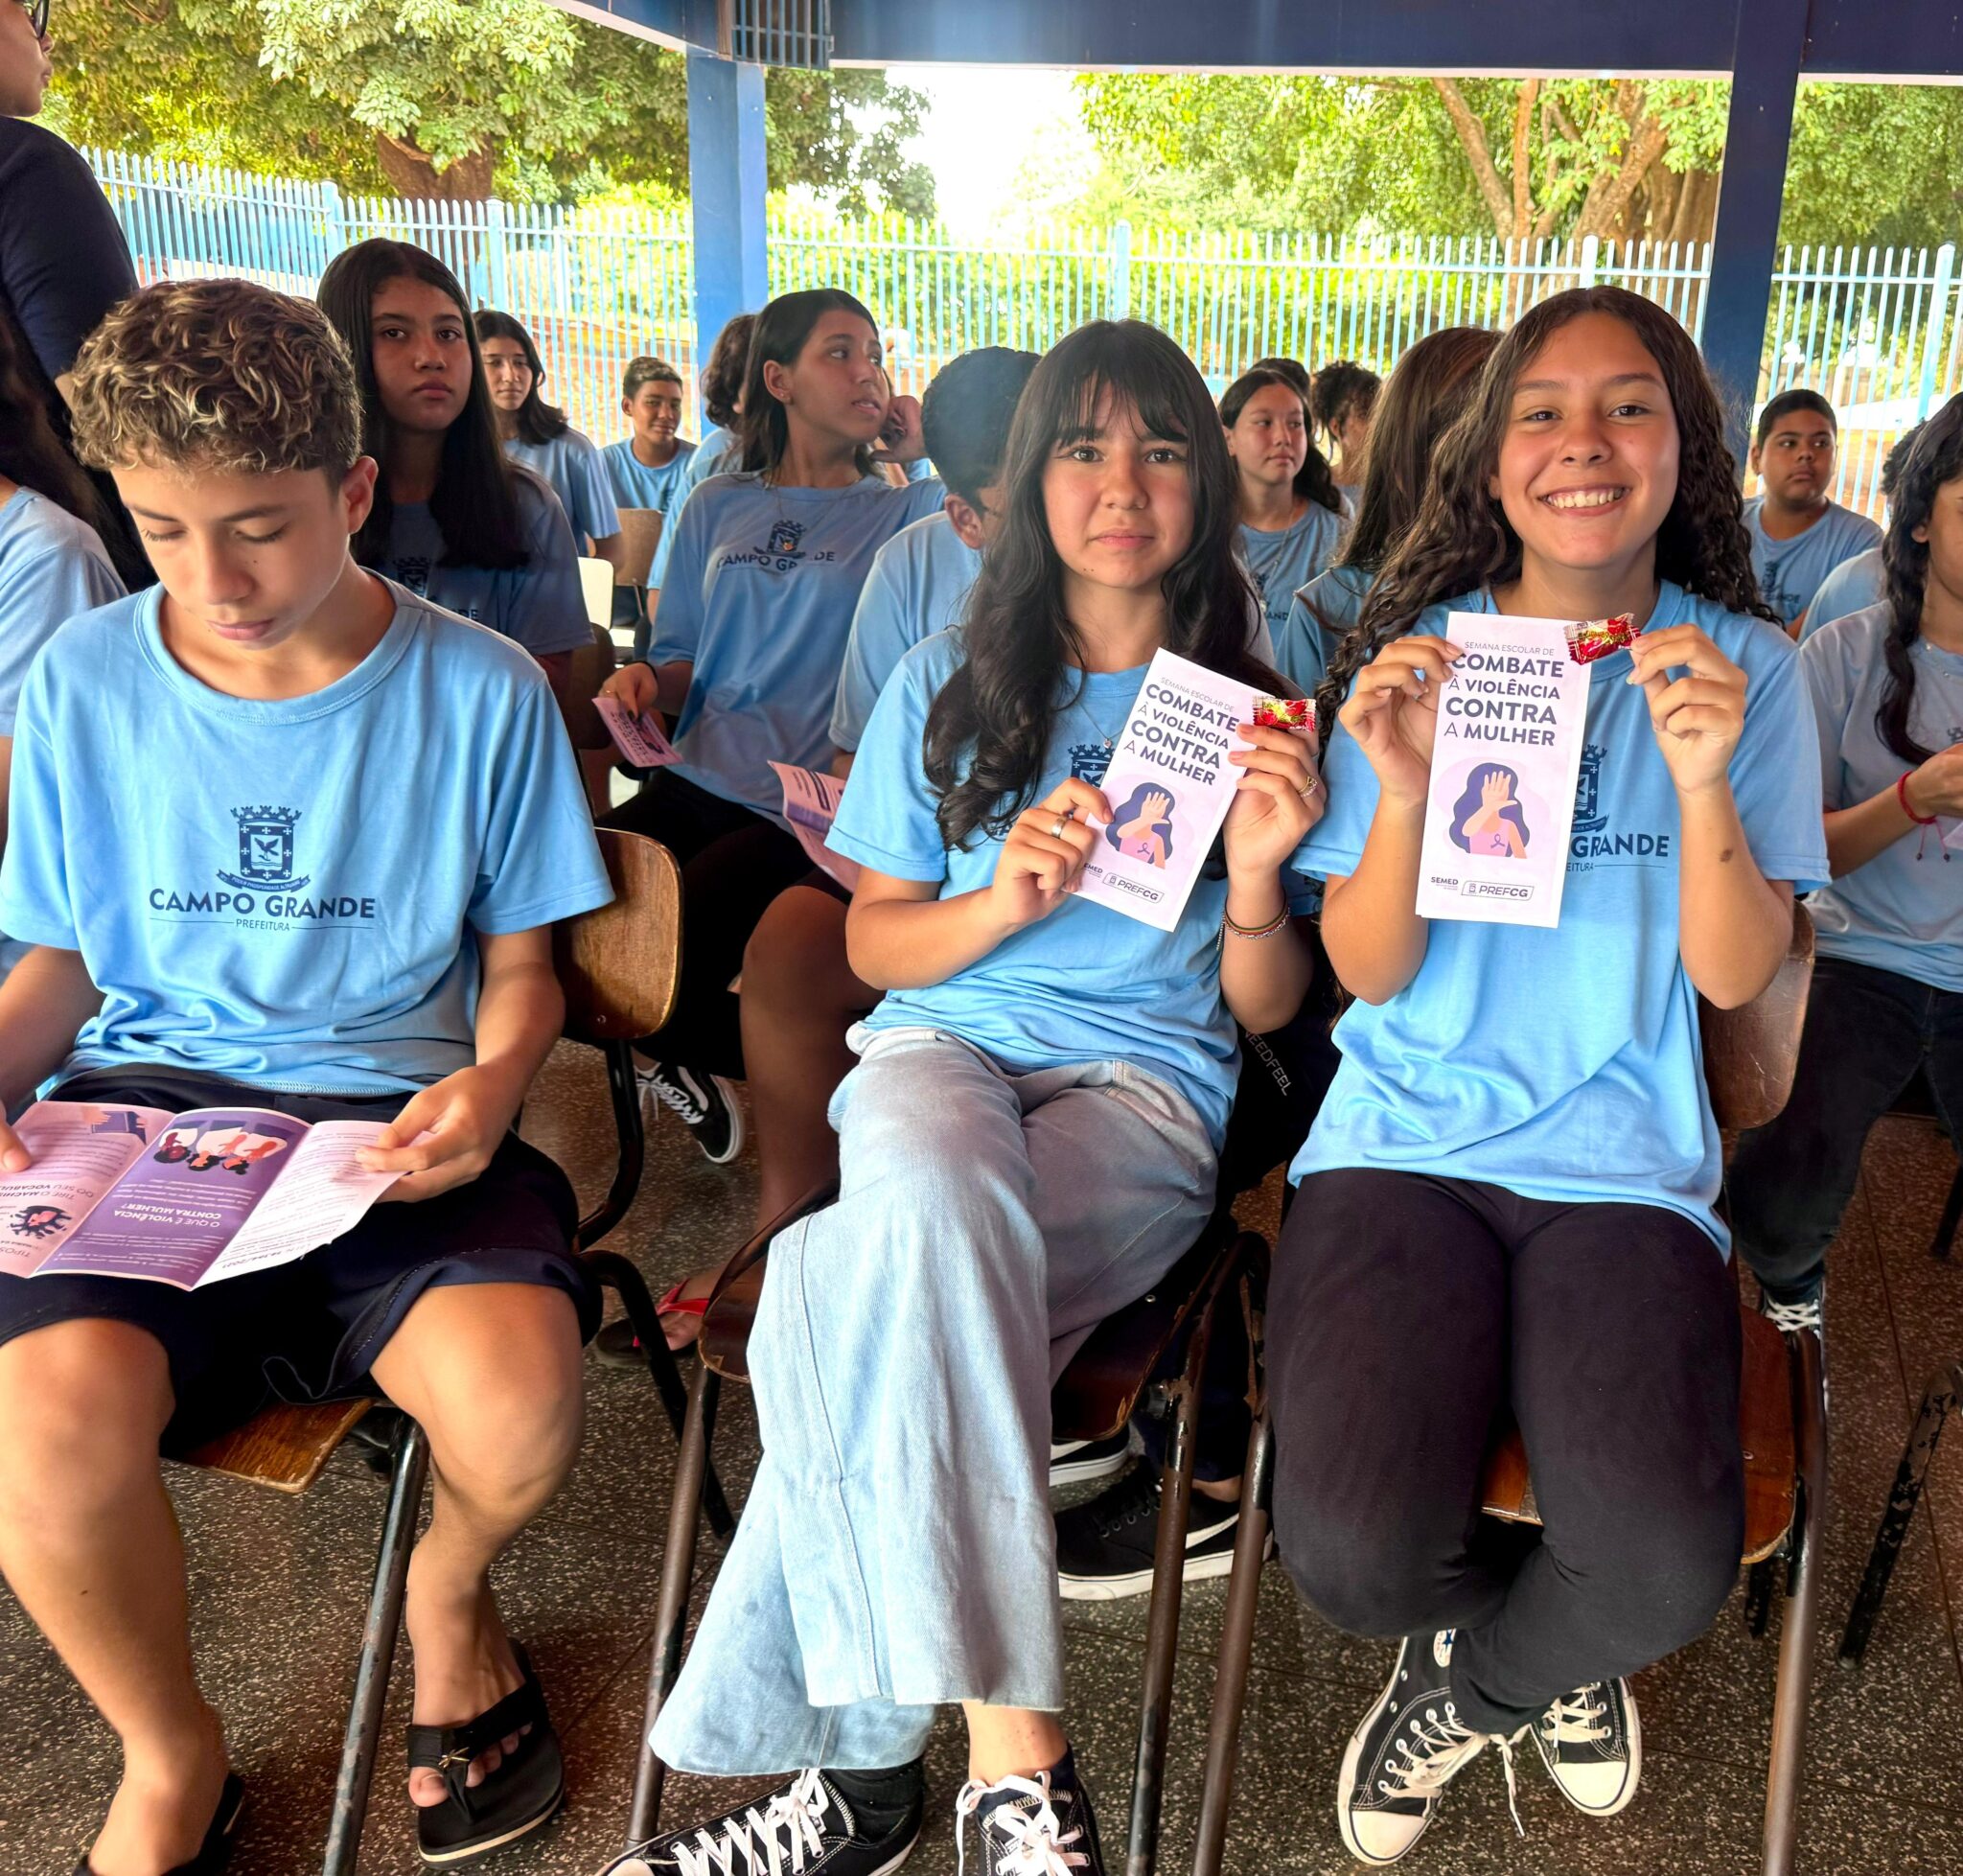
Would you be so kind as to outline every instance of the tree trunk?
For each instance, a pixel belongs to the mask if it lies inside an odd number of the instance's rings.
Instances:
[[[1445,106],[1499,237],[1505,242],[1520,232],[1513,223],[1513,202],[1493,162],[1484,127],[1466,103],[1455,81],[1437,77],[1432,81]]]
[[[1674,243],[1708,243],[1714,234],[1720,177],[1713,172],[1693,169],[1682,176],[1682,186],[1668,229],[1660,238]]]
[[[412,199],[427,198],[455,201],[484,200],[492,195],[495,151],[487,145],[459,159],[439,173],[432,158],[412,141],[378,131],[376,139],[379,167],[398,197]]]

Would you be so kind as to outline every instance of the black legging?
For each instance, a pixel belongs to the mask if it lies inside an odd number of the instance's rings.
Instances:
[[[1460,1713],[1476,1730],[1512,1733],[1573,1689],[1641,1669],[1697,1637],[1718,1612],[1739,1572],[1744,1528],[1743,1466],[1738,1428],[1741,1340],[1734,1276],[1709,1236],[1684,1216],[1656,1205],[1533,1201],[1493,1186],[1400,1171],[1340,1170],[1303,1181],[1277,1251],[1267,1324],[1267,1361],[1276,1437],[1274,1517],[1279,1549],[1304,1598],[1340,1629],[1385,1638],[1453,1627],[1452,1692]],[[1522,1431],[1544,1529],[1523,1557],[1480,1512],[1480,1481],[1496,1417],[1509,1404]]]
[[[810,861],[793,834],[748,807],[720,799],[670,771],[657,771],[635,798],[602,818],[601,824],[647,835],[670,848],[682,869],[682,938],[681,972],[674,1015],[647,1048],[663,1062],[736,1078],[744,1075],[738,998],[727,987],[740,971],[745,948],[764,912],[779,892],[810,870]]]

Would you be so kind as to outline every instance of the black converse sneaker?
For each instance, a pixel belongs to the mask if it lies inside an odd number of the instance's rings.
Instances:
[[[742,1110],[730,1082],[720,1077],[702,1077],[687,1069],[657,1063],[635,1070],[643,1110],[652,1125],[658,1102],[675,1111],[692,1132],[706,1158],[715,1165],[728,1164],[739,1155],[747,1136]]]
[[[1560,1791],[1576,1808],[1591,1816],[1608,1818],[1620,1812],[1635,1795],[1641,1769],[1641,1730],[1635,1703],[1625,1679],[1618,1678],[1610,1681],[1591,1684],[1551,1703],[1533,1728],[1534,1741],[1542,1761]]]
[[[850,1804],[828,1773],[815,1769],[804,1771],[777,1792],[704,1824],[663,1835],[609,1864],[604,1876],[887,1876],[906,1864],[919,1834],[922,1808],[918,1796],[899,1821],[875,1836],[862,1835]]]
[[[1492,1741],[1461,1723],[1450,1696],[1448,1671],[1454,1630],[1409,1636],[1402,1642],[1391,1681],[1350,1739],[1340,1772],[1337,1813],[1342,1841],[1355,1859],[1377,1865],[1393,1864],[1414,1847],[1428,1827],[1444,1786]]]
[[[1782,1332],[1813,1331],[1816,1334],[1823,1335],[1825,1280],[1823,1276],[1803,1293],[1778,1298],[1761,1283],[1758,1306],[1759,1312]]]
[[[1012,1776],[991,1785],[973,1779],[962,1789],[957,1803],[958,1869],[965,1873],[969,1818],[976,1818],[980,1876],[1105,1876],[1091,1800],[1075,1774],[1073,1756],[1069,1751],[1054,1769],[1027,1777]]]
[[[1096,1601],[1116,1600],[1148,1591],[1153,1579],[1159,1513],[1163,1495],[1163,1471],[1147,1461],[1089,1501],[1055,1514],[1059,1593],[1066,1600]],[[1231,1574],[1239,1516],[1239,1500],[1216,1501],[1196,1492],[1191,1495],[1183,1580],[1189,1583]]]
[[[1110,1476],[1123,1470],[1130,1455],[1130,1435],[1128,1426],[1103,1440],[1052,1442],[1050,1452],[1049,1483],[1051,1488],[1086,1482]]]

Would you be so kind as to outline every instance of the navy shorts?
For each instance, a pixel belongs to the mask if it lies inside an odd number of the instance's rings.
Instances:
[[[274,1399],[300,1403],[368,1392],[373,1362],[424,1290],[444,1285],[521,1283],[560,1289],[573,1299],[584,1339],[595,1333],[601,1314],[600,1286],[570,1250],[578,1213],[570,1184],[557,1164],[513,1132],[476,1180],[419,1203],[379,1203],[341,1238],[293,1262],[187,1291],[145,1280],[64,1275],[26,1278],[0,1273],[0,1342],[61,1321],[87,1318],[118,1320],[151,1333],[168,1356],[176,1407],[163,1443],[167,1451],[187,1448],[237,1425]],[[219,1105],[264,1107],[306,1121],[389,1121],[409,1097],[358,1099],[280,1094],[170,1069],[88,1071],[65,1083],[53,1098],[183,1110]]]

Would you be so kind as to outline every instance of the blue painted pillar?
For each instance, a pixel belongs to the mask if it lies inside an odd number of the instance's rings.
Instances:
[[[1806,38],[1808,0],[1739,0],[1728,124],[1702,332],[1702,351],[1725,399],[1730,438],[1742,475],[1765,338],[1796,90]]]
[[[704,363],[721,327],[739,312],[760,310],[769,294],[765,218],[767,182],[764,68],[757,64],[725,59],[692,48],[687,56],[690,166],[698,359]]]

